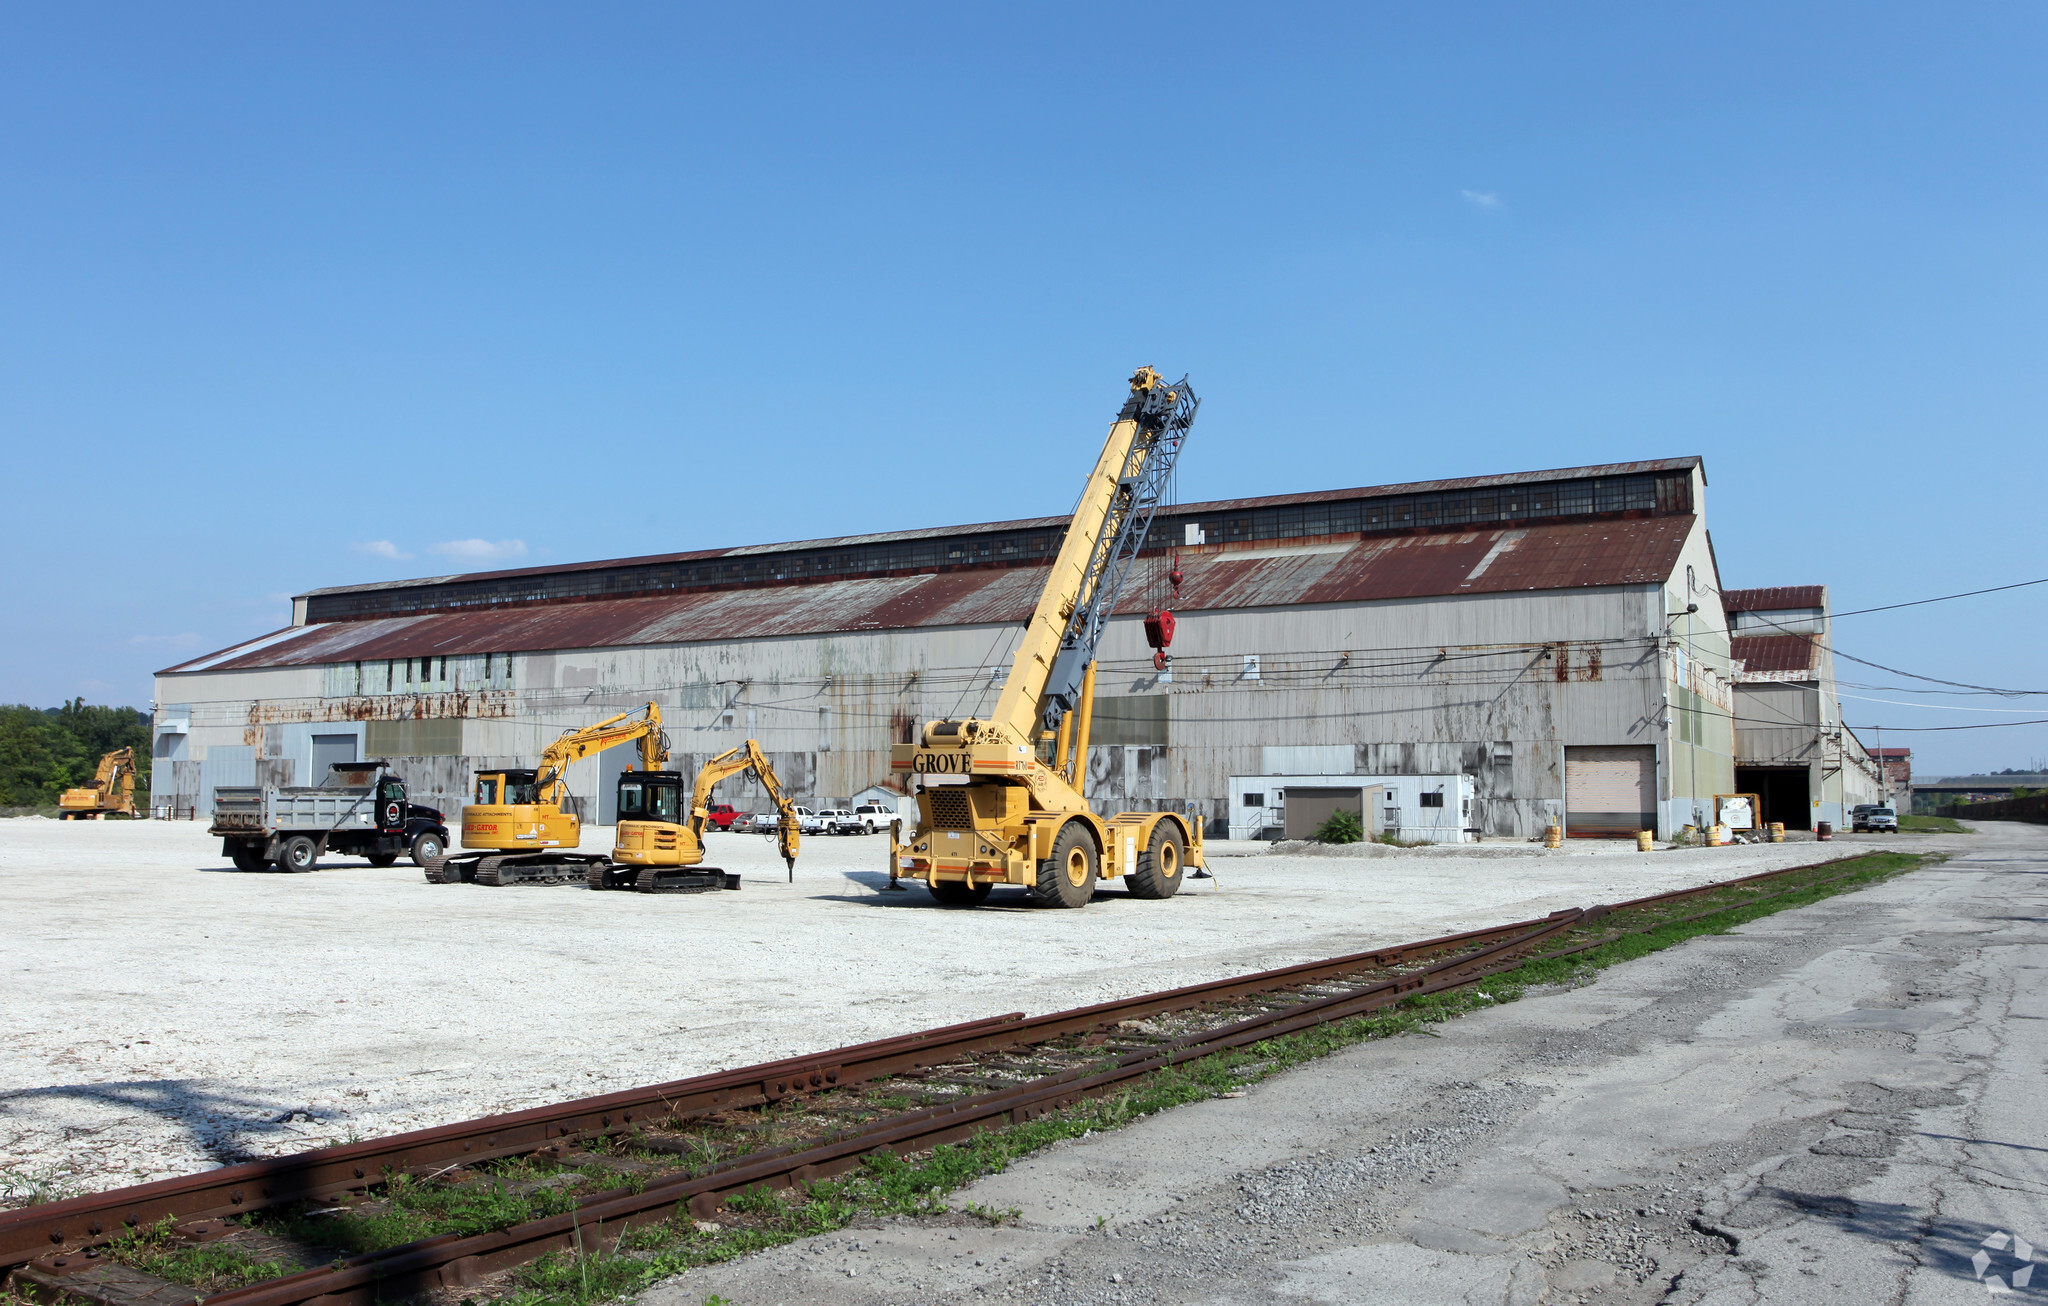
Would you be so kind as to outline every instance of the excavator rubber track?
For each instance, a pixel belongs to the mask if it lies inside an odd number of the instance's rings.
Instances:
[[[642,893],[700,893],[722,890],[740,890],[741,876],[736,873],[727,873],[717,868],[696,866],[685,868],[643,867],[634,878],[631,887]]]
[[[433,884],[470,883],[490,887],[514,885],[581,885],[587,883],[590,875],[610,864],[603,856],[550,853],[522,854],[494,854],[444,856],[429,863],[423,870],[426,881]]]

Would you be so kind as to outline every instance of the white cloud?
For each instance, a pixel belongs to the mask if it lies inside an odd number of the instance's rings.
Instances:
[[[200,637],[195,633],[187,632],[173,635],[137,635],[130,637],[129,642],[136,645],[158,645],[174,648],[188,648],[200,643]]]
[[[492,541],[473,538],[437,543],[431,546],[431,551],[462,562],[480,563],[501,561],[525,557],[528,548],[522,539]]]
[[[351,546],[358,551],[373,556],[390,560],[406,560],[415,556],[401,550],[390,540],[374,540],[365,542],[356,542]]]
[[[1498,208],[1501,203],[1499,195],[1493,192],[1485,192],[1466,189],[1460,192],[1464,199],[1478,208],[1487,209]]]

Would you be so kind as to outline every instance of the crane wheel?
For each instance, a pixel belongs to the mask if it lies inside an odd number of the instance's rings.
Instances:
[[[1043,905],[1064,908],[1077,908],[1087,905],[1093,897],[1099,873],[1099,855],[1090,831],[1083,822],[1076,820],[1064,825],[1055,841],[1051,857],[1038,863],[1035,893]]]
[[[1145,851],[1137,859],[1136,868],[1124,879],[1132,896],[1143,899],[1163,899],[1175,895],[1184,879],[1185,851],[1182,833],[1171,819],[1161,819],[1155,825]]]
[[[991,884],[983,883],[970,887],[963,881],[935,881],[928,885],[932,895],[940,905],[949,907],[964,906],[978,906],[988,898],[992,888]]]

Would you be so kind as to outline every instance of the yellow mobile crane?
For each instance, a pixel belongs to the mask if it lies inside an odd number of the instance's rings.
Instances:
[[[1034,613],[1016,650],[1005,687],[991,717],[926,721],[920,742],[892,745],[892,773],[920,781],[918,826],[906,843],[891,837],[890,877],[922,879],[940,903],[979,905],[996,884],[1022,885],[1047,906],[1080,907],[1089,902],[1100,879],[1121,878],[1137,898],[1166,898],[1178,890],[1185,869],[1203,865],[1202,826],[1175,812],[1126,812],[1104,819],[1090,809],[1084,796],[1096,647],[1147,532],[1199,403],[1185,380],[1170,386],[1150,367],[1139,369],[1088,480]]]
[[[623,713],[579,730],[568,731],[547,746],[537,769],[478,772],[473,801],[462,812],[462,848],[468,851],[431,860],[424,870],[429,883],[473,882],[478,884],[551,883],[585,880],[593,864],[604,865],[610,860],[603,855],[566,852],[579,846],[581,822],[574,812],[562,810],[566,791],[564,776],[568,764],[616,746],[638,742],[642,771],[657,771],[669,758],[658,705],[650,701],[640,712]]]
[[[66,790],[59,796],[60,820],[97,819],[104,815],[116,814],[134,818],[137,814],[133,797],[135,773],[134,749],[125,747],[105,753],[98,764],[95,778],[91,784]]]
[[[757,742],[752,739],[712,759],[699,770],[684,809],[685,776],[675,771],[651,771],[621,775],[618,787],[618,821],[611,865],[590,865],[587,877],[591,889],[630,887],[647,892],[692,892],[739,887],[739,876],[702,865],[709,799],[716,785],[727,778],[751,770],[758,776],[778,810],[777,840],[791,880],[801,838],[797,813]]]

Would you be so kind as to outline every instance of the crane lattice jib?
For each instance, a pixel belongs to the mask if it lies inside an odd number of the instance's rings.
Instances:
[[[1171,386],[1157,382],[1147,389],[1134,391],[1117,420],[1135,422],[1138,430],[1105,514],[1095,553],[1061,640],[1041,705],[1041,722],[1046,730],[1056,730],[1061,717],[1077,705],[1085,668],[1092,662],[1108,619],[1113,614],[1133,563],[1141,551],[1200,403],[1185,378]]]

